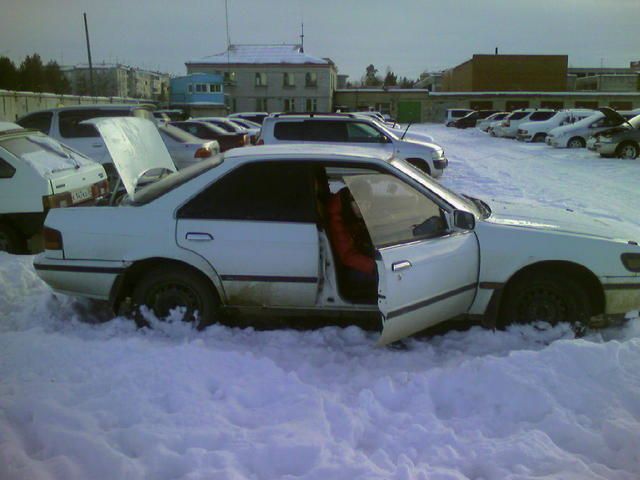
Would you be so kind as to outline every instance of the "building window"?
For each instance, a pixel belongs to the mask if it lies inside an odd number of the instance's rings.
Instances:
[[[613,109],[618,110],[632,110],[632,102],[630,101],[612,101],[609,106]]]
[[[507,101],[506,104],[506,110],[509,111],[517,110],[518,109],[529,108],[529,102],[527,101]]]
[[[212,93],[217,93],[221,92],[221,86],[217,84],[209,84],[209,92]]]
[[[224,72],[224,83],[227,84],[231,84],[236,82],[236,72],[232,71],[226,71],[228,72]]]
[[[264,72],[256,72],[255,75],[255,86],[259,87],[263,86],[267,86],[267,74]]]
[[[289,73],[287,72],[283,74],[283,86],[286,87],[294,87],[295,85],[295,78],[293,73]]]
[[[493,109],[493,102],[491,101],[471,101],[470,104],[470,108],[473,110],[489,110]]]
[[[283,102],[283,110],[286,112],[294,112],[296,111],[295,102],[295,98],[285,98]]]
[[[313,98],[307,98],[306,101],[306,111],[309,112],[316,112],[317,110],[317,99]]]
[[[208,90],[208,85],[206,84],[195,84],[195,89],[196,93],[206,93]]]
[[[256,110],[259,111],[268,111],[267,106],[267,98],[257,98],[256,101]]]
[[[193,93],[193,86],[192,84],[188,84],[187,91],[188,89],[188,93]]]
[[[305,75],[305,86],[308,87],[317,87],[317,73],[313,72],[307,72]]]

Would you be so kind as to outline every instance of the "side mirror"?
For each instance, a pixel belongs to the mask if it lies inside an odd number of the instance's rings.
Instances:
[[[471,213],[466,211],[460,210],[455,210],[453,214],[454,220],[454,226],[461,229],[466,230],[473,230],[475,227],[475,216]]]

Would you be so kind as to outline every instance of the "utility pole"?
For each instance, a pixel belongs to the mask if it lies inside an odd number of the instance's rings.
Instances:
[[[87,22],[87,17],[86,13],[83,13],[85,30],[87,48],[89,68],[90,86],[90,95],[93,96],[95,95],[94,89],[93,74],[92,62],[89,37]]]
[[[301,52],[304,53],[304,24],[302,21],[301,26],[301,36],[300,34],[301,42]]]

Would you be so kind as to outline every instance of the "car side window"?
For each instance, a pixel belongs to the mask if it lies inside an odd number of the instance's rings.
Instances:
[[[346,122],[326,121],[304,121],[305,135],[305,140],[321,142],[346,142],[348,138]]]
[[[81,124],[82,121],[100,116],[97,111],[91,110],[84,110],[80,111],[63,111],[59,113],[59,125],[60,135],[65,138],[82,138],[99,137],[99,134],[93,125],[87,124]]]
[[[49,133],[51,125],[51,120],[53,115],[52,112],[42,112],[30,115],[24,118],[17,122],[21,127],[28,129],[34,129],[39,131],[45,134]]]
[[[369,173],[371,174],[351,175],[344,177],[344,182],[349,189],[360,210],[374,245],[379,248],[423,239],[432,238],[444,235],[448,230],[443,211],[435,202],[416,189],[394,176],[386,173]]]
[[[347,122],[348,140],[349,142],[360,143],[382,143],[387,141],[387,137],[372,126],[364,123],[356,122]]]
[[[283,222],[314,223],[316,219],[315,201],[312,180],[312,173],[310,165],[287,162],[261,162],[244,165],[228,173],[200,193],[181,208],[178,213],[178,218]]]
[[[16,169],[11,165],[0,157],[0,179],[6,179],[11,178],[14,176]]]

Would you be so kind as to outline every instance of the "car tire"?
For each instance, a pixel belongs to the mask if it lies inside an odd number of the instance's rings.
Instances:
[[[567,148],[583,148],[587,145],[584,139],[580,137],[572,137],[567,143]]]
[[[12,254],[24,253],[26,250],[26,243],[21,234],[16,229],[5,223],[0,223],[0,251],[5,251]]]
[[[535,134],[532,140],[532,142],[537,143],[541,143],[545,142],[546,134],[542,133],[538,133],[536,134]]]
[[[619,158],[630,159],[634,159],[638,158],[640,151],[638,144],[631,142],[623,142],[617,149],[616,153]]]
[[[219,317],[220,301],[216,291],[202,274],[185,267],[162,267],[151,271],[137,282],[133,290],[132,299],[136,312],[135,322],[140,326],[146,326],[146,322],[139,313],[139,307],[143,305],[152,310],[159,319],[165,319],[169,314],[171,309],[181,306],[186,308],[183,320],[189,322],[197,322],[196,329],[201,330],[216,322]]]
[[[510,324],[528,324],[538,321],[545,321],[553,325],[563,322],[567,322],[575,325],[586,326],[592,314],[592,309],[587,292],[580,284],[571,277],[543,272],[539,272],[521,277],[506,287],[504,303],[501,312],[499,326],[503,327]]]
[[[431,170],[428,163],[424,160],[420,158],[407,158],[406,161],[420,170],[424,172],[428,175],[431,176]]]

